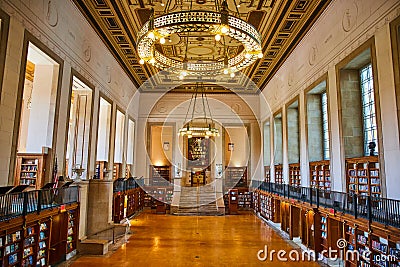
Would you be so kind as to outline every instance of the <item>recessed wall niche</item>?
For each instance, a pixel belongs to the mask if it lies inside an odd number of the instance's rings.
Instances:
[[[73,74],[72,81],[72,87],[70,101],[70,109],[68,133],[68,137],[66,159],[66,176],[73,178],[79,178],[86,179],[88,171],[88,162],[89,158],[88,153],[89,151],[92,108],[92,89],[87,84]]]
[[[126,177],[132,177],[134,169],[134,151],[135,145],[134,147],[135,141],[135,121],[129,118],[128,123],[128,128],[127,147],[127,152],[126,165],[127,163],[126,172]]]
[[[283,135],[282,114],[283,113],[279,112],[274,115],[273,125],[274,141],[274,178],[275,183],[282,184],[283,182]]]
[[[108,164],[109,160],[110,139],[111,127],[112,106],[111,102],[104,98],[105,97],[100,97],[99,103],[98,122],[97,144],[96,165],[96,179],[104,179],[108,178],[109,168]]]
[[[124,159],[124,144],[125,122],[125,114],[117,108],[116,117],[115,132],[114,149],[114,153],[113,174],[113,179],[114,179],[120,178],[126,174],[122,172],[122,167]]]
[[[47,51],[44,46],[27,41],[23,59],[25,68],[20,77],[20,88],[18,94],[16,121],[19,121],[15,129],[19,133],[13,135],[17,143],[16,160],[16,165],[14,175],[14,185],[22,184],[28,185],[37,189],[42,187],[45,183],[51,181],[51,171],[45,171],[52,169],[54,158],[53,146],[55,142],[53,137],[56,131],[56,127],[58,103],[57,103],[59,92],[59,79],[61,74],[60,59],[51,53],[46,53],[43,49]]]
[[[307,109],[306,112],[307,142],[308,156],[309,162],[314,162],[324,160],[329,160],[330,156],[329,137],[328,108],[328,99],[326,87],[326,80],[323,80],[308,91],[306,95],[306,105]]]
[[[287,118],[287,122],[288,154],[288,160],[289,164],[295,163],[299,163],[300,157],[300,153],[299,130],[299,107],[298,100],[294,100],[287,108],[286,114]]]

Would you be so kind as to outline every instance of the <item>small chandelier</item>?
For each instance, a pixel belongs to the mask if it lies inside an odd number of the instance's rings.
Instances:
[[[229,15],[227,2],[224,0],[219,8],[217,6],[216,11],[192,10],[168,13],[158,17],[154,17],[154,9],[149,19],[138,33],[137,50],[140,59],[139,63],[143,64],[148,63],[162,70],[178,74],[181,79],[189,74],[197,77],[205,75],[210,75],[229,74],[233,78],[236,72],[241,70],[252,64],[258,59],[263,57],[261,41],[261,36],[254,26],[239,18]],[[173,34],[178,34],[185,33],[189,36],[191,34],[206,33],[215,37],[215,41],[220,42],[223,37],[230,37],[241,44],[244,49],[238,54],[229,58],[226,52],[223,59],[206,61],[190,60],[185,57],[182,61],[171,58],[163,54],[156,46],[165,44],[166,38]],[[188,37],[186,37],[186,42],[188,42]],[[225,38],[223,40],[225,45]]]
[[[197,82],[196,85],[195,90],[192,95],[186,115],[184,123],[186,122],[190,111],[191,113],[191,118],[187,125],[179,129],[178,134],[182,136],[187,136],[188,138],[197,137],[203,137],[207,139],[211,137],[220,136],[219,130],[214,127],[214,122],[212,118],[211,112],[203,83]],[[204,117],[197,119],[194,118],[194,115],[197,101],[200,101],[202,106],[202,110],[204,114]],[[209,114],[210,118],[207,117],[207,109]]]

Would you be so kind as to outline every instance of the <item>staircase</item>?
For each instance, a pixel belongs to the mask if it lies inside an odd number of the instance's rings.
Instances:
[[[198,215],[215,216],[224,215],[224,207],[218,209],[216,200],[216,196],[215,187],[212,185],[205,185],[207,186],[195,187],[182,187],[181,190],[179,205],[177,209],[173,213],[174,215],[189,216],[200,216]]]

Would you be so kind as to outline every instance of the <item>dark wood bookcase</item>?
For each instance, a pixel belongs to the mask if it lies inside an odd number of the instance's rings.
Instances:
[[[264,181],[267,182],[271,182],[271,171],[270,166],[264,166]]]
[[[240,187],[247,187],[247,166],[242,166],[244,167],[227,167],[225,171],[225,188]]]
[[[356,194],[361,195],[379,197],[381,196],[381,182],[379,172],[379,162],[377,156],[369,156],[367,157],[346,159],[347,188],[347,192]]]
[[[289,164],[289,184],[292,186],[296,187],[300,187],[301,185],[301,178],[300,165],[299,163],[295,163],[293,164]]]
[[[283,184],[283,165],[281,164],[277,165],[274,166],[275,172],[275,183],[278,184]]]
[[[14,181],[15,185],[28,185],[36,189],[40,189],[44,185],[45,181],[46,160],[47,156],[46,154],[36,154],[22,153],[18,153],[17,157],[15,173],[15,179]]]

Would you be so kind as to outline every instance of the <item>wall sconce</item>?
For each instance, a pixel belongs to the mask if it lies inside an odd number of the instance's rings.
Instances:
[[[163,144],[163,148],[165,151],[169,151],[170,147],[170,143],[168,142],[164,142]]]
[[[176,169],[176,176],[177,178],[181,178],[181,163],[177,163],[177,166],[175,167]]]
[[[228,143],[228,151],[234,151],[234,143]]]
[[[222,164],[217,164],[215,165],[216,171],[216,178],[222,178]]]

